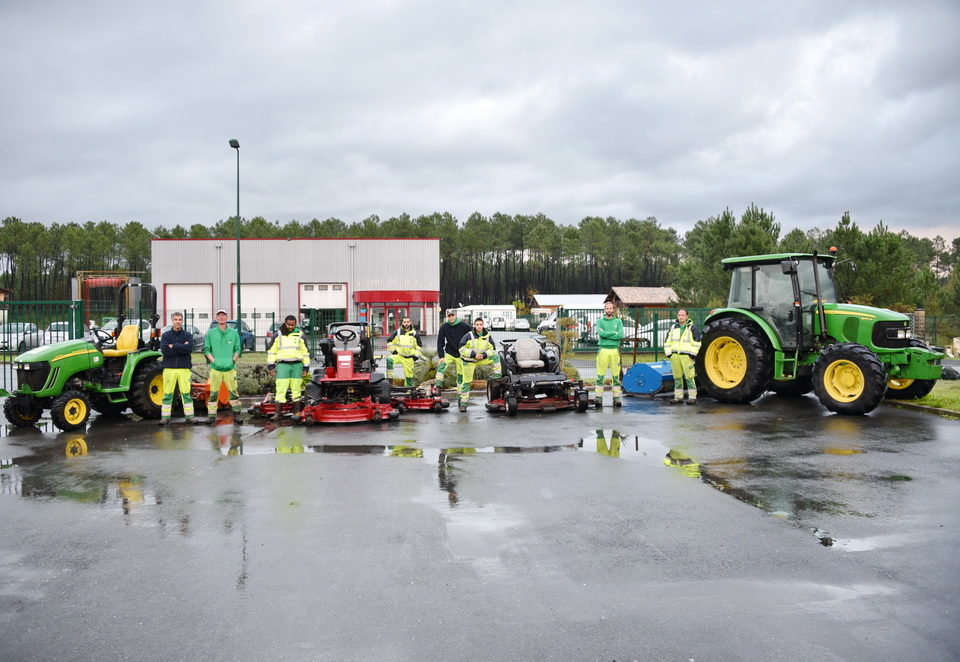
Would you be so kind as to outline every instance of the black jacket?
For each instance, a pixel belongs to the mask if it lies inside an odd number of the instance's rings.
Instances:
[[[460,342],[463,336],[471,332],[472,327],[465,322],[461,321],[456,324],[452,325],[446,322],[441,325],[437,336],[438,348],[438,357],[441,361],[446,353],[459,358],[459,350]]]
[[[184,329],[178,332],[171,328],[171,329],[162,334],[160,341],[160,350],[163,356],[162,363],[163,368],[173,369],[192,368],[193,334]],[[169,347],[172,343],[173,347]]]

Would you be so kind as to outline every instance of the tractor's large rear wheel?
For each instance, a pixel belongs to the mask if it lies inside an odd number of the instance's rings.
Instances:
[[[43,410],[42,407],[33,406],[29,404],[24,404],[13,397],[9,397],[4,401],[3,411],[7,421],[17,427],[32,427],[40,418]]]
[[[842,414],[859,415],[868,413],[877,407],[882,400],[887,388],[887,379],[884,365],[876,355],[864,346],[854,343],[839,343],[825,347],[814,366],[813,380],[815,392],[821,403],[831,411]]]
[[[89,400],[83,392],[74,390],[68,390],[55,398],[51,405],[51,418],[56,427],[63,431],[70,431],[82,429],[85,427],[90,415],[91,409]]]
[[[138,415],[145,419],[156,419],[160,417],[163,394],[163,385],[162,366],[159,361],[151,361],[137,367],[133,377],[132,389],[128,397],[131,409]]]
[[[765,390],[772,374],[772,350],[767,339],[756,325],[747,320],[735,318],[723,318],[710,323],[703,334],[700,350],[696,359],[696,371],[699,383],[706,395],[727,403],[748,403],[759,397]]]
[[[886,397],[892,399],[899,399],[901,400],[921,398],[929,394],[938,380],[890,378],[887,382],[887,388]]]

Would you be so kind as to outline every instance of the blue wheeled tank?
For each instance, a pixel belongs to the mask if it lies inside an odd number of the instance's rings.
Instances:
[[[672,391],[674,384],[671,365],[669,360],[655,362],[634,364],[625,373],[622,380],[623,389],[627,394],[638,395],[648,395],[652,396],[663,391]]]

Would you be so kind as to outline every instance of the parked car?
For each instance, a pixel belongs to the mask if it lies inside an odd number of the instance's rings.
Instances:
[[[274,341],[283,323],[281,322],[273,322],[266,331],[264,337],[264,346],[267,351]]]
[[[195,326],[184,324],[183,328],[189,332],[190,332],[193,338],[194,352],[202,352],[204,344],[204,334],[200,329]],[[172,325],[167,325],[161,329],[161,335],[166,332],[172,329]]]
[[[71,323],[67,321],[60,321],[56,322],[52,322],[43,333],[43,342],[39,344],[49,344],[69,340],[71,331]]]
[[[28,344],[28,340],[38,335],[39,331],[38,327],[34,323],[24,322],[12,322],[10,323],[0,324],[0,351],[21,353],[31,348]]]
[[[151,331],[151,325],[149,321],[144,319],[139,320],[135,319],[125,319],[123,326],[139,326],[141,339],[145,344],[149,342]],[[117,327],[117,320],[115,319],[103,325],[102,330],[112,335]]]
[[[514,330],[519,331],[529,331],[531,327],[529,320],[522,318],[517,318],[514,323]]]
[[[506,319],[500,316],[496,316],[491,318],[489,327],[491,331],[503,331],[507,329]]]
[[[247,324],[246,322],[241,320],[240,334],[242,347],[244,351],[254,351],[256,342],[256,336]],[[228,327],[233,328],[237,328],[237,322],[234,320],[228,320],[227,323]],[[214,320],[209,327],[211,329],[218,324]]]

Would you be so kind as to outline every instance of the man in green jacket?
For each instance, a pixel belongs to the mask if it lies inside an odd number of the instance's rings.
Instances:
[[[596,326],[599,342],[599,348],[596,361],[597,375],[595,385],[596,408],[601,408],[606,374],[609,369],[612,379],[613,407],[621,407],[621,385],[620,381],[621,365],[619,348],[620,342],[624,335],[624,328],[613,303],[609,301],[604,304],[604,316],[597,321]]]
[[[218,399],[221,383],[226,386],[236,422],[240,422],[241,405],[237,385],[236,363],[243,351],[238,330],[227,326],[227,311],[221,308],[215,314],[216,324],[205,335],[204,354],[210,366],[208,406],[208,423],[214,423],[216,415]]]

